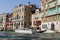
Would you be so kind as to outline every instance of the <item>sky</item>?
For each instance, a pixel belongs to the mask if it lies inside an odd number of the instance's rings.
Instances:
[[[0,13],[9,13],[13,12],[13,9],[14,7],[19,5],[20,4],[28,5],[28,1],[29,2],[32,4],[36,4],[38,6],[36,7],[41,7],[41,1],[39,0],[0,0]]]

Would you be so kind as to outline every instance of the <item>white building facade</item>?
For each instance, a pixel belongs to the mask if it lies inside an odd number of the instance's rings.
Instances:
[[[31,18],[32,24],[31,26],[37,28],[38,27],[42,27],[40,26],[41,24],[42,18],[41,20],[39,9],[36,9],[35,11],[35,15],[34,13]],[[40,23],[39,24],[37,23],[39,20]]]
[[[4,28],[5,31],[6,23],[6,14],[0,14],[0,28]]]

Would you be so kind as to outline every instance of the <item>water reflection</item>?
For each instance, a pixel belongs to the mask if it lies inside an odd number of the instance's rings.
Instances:
[[[33,34],[23,34],[12,32],[0,32],[0,40],[59,40],[60,38],[60,34],[45,34],[41,33]]]

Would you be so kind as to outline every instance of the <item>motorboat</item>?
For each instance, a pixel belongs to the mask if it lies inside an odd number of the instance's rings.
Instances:
[[[32,34],[32,30],[31,29],[25,30],[27,29],[24,30],[19,29],[15,30],[16,33],[20,33],[27,34]]]
[[[52,30],[47,30],[43,33],[56,33],[56,31]]]
[[[38,33],[42,33],[46,31],[47,30],[38,30],[36,32]]]
[[[1,25],[0,27],[0,31],[3,31],[4,29]]]
[[[42,33],[46,31],[48,29],[41,29],[43,28],[39,29],[32,27],[33,34],[34,33]]]

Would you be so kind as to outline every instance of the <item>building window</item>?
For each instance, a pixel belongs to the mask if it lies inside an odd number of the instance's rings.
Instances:
[[[18,11],[19,13],[19,8]]]
[[[47,16],[50,15],[56,14],[56,8],[53,8],[48,10],[47,9],[46,14]]]
[[[18,12],[16,11],[15,11],[16,13]]]
[[[58,17],[59,21],[60,19],[60,14]]]
[[[52,21],[52,17],[50,17],[49,20]]]
[[[24,12],[24,8],[22,8],[22,12]]]
[[[17,13],[16,19],[20,19],[19,15]]]
[[[33,24],[36,25],[36,21],[33,21]]]
[[[20,11],[21,13],[21,8]]]
[[[24,19],[24,16],[22,16],[22,19]]]
[[[3,20],[3,18],[0,18],[0,22],[4,21]]]
[[[47,1],[48,0],[46,0],[46,1]]]
[[[46,18],[46,23],[48,20],[48,18]]]
[[[60,13],[60,5],[58,8],[58,13]]]
[[[42,18],[42,23],[44,20],[44,18]]]
[[[24,21],[26,21],[26,16],[24,16]]]
[[[56,16],[54,16],[54,21],[56,21]]]
[[[47,26],[47,24],[43,24],[45,25],[42,25],[42,29],[48,29]]]
[[[27,10],[25,7],[25,12]]]
[[[35,17],[35,19],[38,19],[38,17]]]

